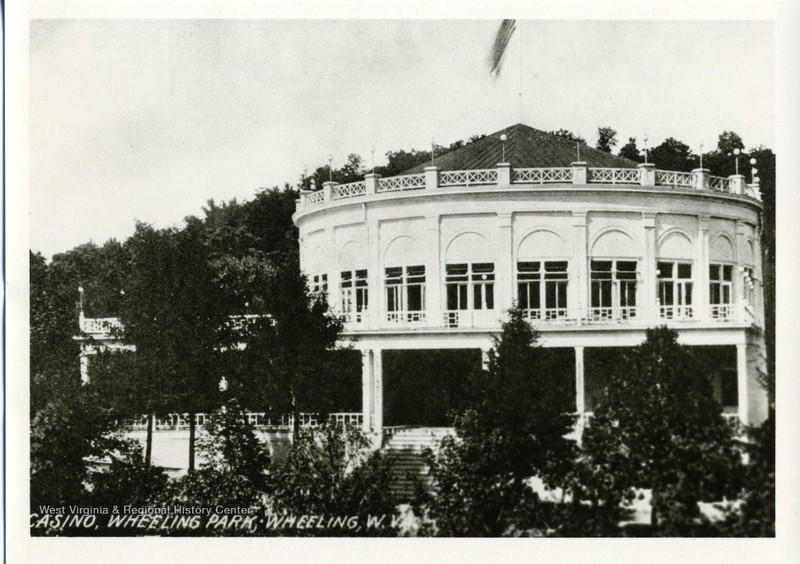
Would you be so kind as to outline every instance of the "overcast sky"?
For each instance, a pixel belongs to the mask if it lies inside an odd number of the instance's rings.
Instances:
[[[123,240],[133,232],[135,219],[159,226],[180,225],[184,216],[199,214],[206,200],[250,199],[258,188],[295,183],[306,165],[311,170],[326,163],[330,153],[336,168],[354,151],[370,166],[372,145],[377,165],[384,163],[386,150],[426,148],[432,137],[441,145],[476,134],[493,132],[520,121],[518,94],[520,73],[519,50],[522,46],[523,122],[543,130],[565,128],[579,133],[593,145],[598,125],[615,127],[621,145],[631,136],[649,135],[651,147],[671,135],[699,150],[700,139],[710,151],[723,129],[739,132],[747,146],[775,146],[774,35],[770,22],[523,21],[512,41],[499,79],[490,77],[487,56],[500,21],[449,21],[37,20],[30,29],[30,217],[32,249],[49,256],[90,240],[100,244],[112,237]]]

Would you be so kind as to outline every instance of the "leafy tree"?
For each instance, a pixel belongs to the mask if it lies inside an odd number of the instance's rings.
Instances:
[[[277,468],[273,476],[275,510],[279,512],[289,512],[297,515],[358,516],[361,523],[366,523],[369,516],[384,517],[380,526],[373,530],[362,529],[354,532],[359,536],[394,535],[392,520],[397,511],[389,489],[391,470],[389,463],[380,451],[374,450],[371,439],[355,428],[346,428],[336,425],[323,425],[319,428],[304,428],[297,434],[285,463]],[[347,535],[352,536],[354,531],[343,529],[322,529],[314,533],[329,536]]]
[[[692,154],[691,150],[689,146],[669,136],[664,142],[649,151],[649,161],[653,163],[660,169],[678,171],[690,171],[698,166],[699,162],[696,156]]]
[[[641,154],[636,142],[636,138],[630,137],[627,143],[623,146],[621,148],[618,154],[620,156],[636,162],[644,162],[644,158]]]
[[[169,486],[169,478],[162,469],[151,466],[145,459],[141,446],[137,441],[111,437],[106,458],[107,467],[91,473],[88,477],[89,488],[85,496],[84,505],[109,508],[127,504],[137,507],[149,506],[163,497]],[[100,531],[100,534],[117,536],[121,533],[125,533],[126,529]],[[82,530],[76,534],[84,535],[93,534],[89,531]],[[136,534],[136,529],[126,530],[130,534]]]
[[[531,477],[539,477],[549,488],[561,485],[574,457],[575,444],[564,436],[572,431],[574,407],[566,378],[557,369],[550,352],[535,345],[539,335],[524,319],[520,310],[512,309],[490,354],[488,370],[474,374],[473,396],[469,408],[455,418],[456,436],[443,439],[438,455],[428,454],[436,488],[428,507],[429,516],[435,520],[437,532],[444,535],[498,536],[520,530],[543,527],[545,509],[527,482]]]
[[[733,536],[764,537],[775,537],[775,415],[773,410],[770,416],[761,426],[748,429],[749,440],[745,445],[749,460],[743,471],[743,488],[739,498],[743,502],[739,508],[731,512],[723,526],[723,532]]]
[[[549,132],[550,134],[565,138],[583,144],[587,144],[584,138],[568,130],[561,128],[563,129],[554,130]]]
[[[608,126],[598,127],[598,138],[596,148],[606,152],[611,153],[613,148],[617,145],[616,130]]]
[[[736,149],[743,150],[745,147],[741,137],[736,133],[732,131],[725,131],[719,135],[718,139],[717,152],[724,154],[730,154]]]
[[[336,348],[343,321],[331,314],[326,300],[309,292],[305,278],[300,274],[298,255],[292,252],[276,265],[264,288],[263,310],[252,311],[258,316],[248,322],[245,332],[239,336],[244,346],[242,351],[228,356],[232,376],[229,393],[241,399],[248,408],[258,411],[265,411],[277,416],[289,413],[294,414],[295,436],[299,432],[300,412],[312,412],[324,417],[348,400],[338,394],[353,388],[348,384],[353,372],[349,362],[344,364]]]
[[[609,509],[634,495],[634,488],[651,488],[651,524],[654,534],[684,536],[698,533],[694,523],[699,517],[698,502],[719,499],[735,492],[739,461],[729,428],[721,416],[721,408],[714,399],[710,384],[700,370],[691,350],[677,343],[677,332],[662,327],[648,330],[645,342],[631,351],[612,373],[583,439],[584,454],[588,458],[590,472],[584,486],[583,496],[594,501],[601,500]]]
[[[74,385],[61,387],[61,396],[50,398],[44,407],[38,410],[31,421],[31,505],[33,511],[40,504],[62,505],[79,504],[82,500],[85,492],[84,483],[88,477],[87,457],[104,458],[110,445],[103,439],[113,430],[113,420],[91,388],[82,386],[68,375],[62,374],[63,381],[71,381]]]
[[[125,328],[125,341],[136,346],[137,376],[142,384],[143,401],[153,413],[169,411],[188,412],[190,416],[189,469],[194,470],[194,458],[196,430],[194,414],[208,410],[218,404],[220,349],[234,337],[224,330],[231,309],[209,258],[207,242],[201,221],[190,217],[184,230],[157,230],[140,223],[128,243],[132,264],[126,297],[121,305],[120,316]]]

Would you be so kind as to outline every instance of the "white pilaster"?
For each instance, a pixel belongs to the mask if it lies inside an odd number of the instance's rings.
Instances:
[[[331,308],[338,312],[341,308],[340,285],[340,274],[337,270],[335,231],[333,227],[327,227],[325,230],[325,241],[324,245],[325,251],[325,266],[320,273],[309,273],[312,275],[327,273],[328,289],[328,303]]]
[[[574,260],[571,260],[568,291],[568,307],[575,312],[584,311],[590,306],[589,299],[590,295],[589,264],[588,249],[587,216],[586,212],[573,213],[574,239]]]
[[[368,258],[368,300],[367,327],[375,329],[381,325],[380,317],[384,310],[383,299],[383,271],[381,257],[379,230],[379,224],[377,220],[369,220],[366,222],[368,234],[367,238],[368,244],[367,252]]]
[[[433,327],[440,327],[442,323],[442,309],[444,286],[442,279],[442,272],[441,247],[439,223],[439,216],[435,215],[424,219],[425,239],[424,247],[426,274],[426,311],[428,326]]]
[[[512,307],[513,303],[514,266],[513,257],[512,214],[498,214],[497,219],[498,233],[497,263],[495,267],[495,310],[499,316]]]
[[[655,227],[655,214],[647,212],[642,213],[645,245],[643,263],[640,268],[642,279],[638,281],[640,289],[637,296],[640,300],[641,307],[636,308],[641,310],[640,314],[643,320],[652,324],[657,322],[659,314],[657,300],[657,253]]]
[[[695,282],[694,293],[694,318],[704,321],[710,319],[709,278],[709,258],[710,254],[709,237],[709,229],[710,217],[706,215],[704,216],[699,216],[698,221],[699,228],[697,241],[696,258],[693,276]]]

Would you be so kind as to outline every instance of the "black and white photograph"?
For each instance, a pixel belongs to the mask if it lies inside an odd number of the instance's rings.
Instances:
[[[534,9],[392,13],[310,10],[292,16],[162,10],[47,11],[37,4],[17,20],[23,84],[5,103],[25,109],[5,116],[24,159],[7,158],[7,227],[22,234],[7,238],[9,315],[6,330],[8,416],[7,481],[28,521],[14,526],[26,546],[13,561],[32,562],[36,546],[55,555],[67,537],[90,551],[124,542],[125,552],[177,538],[221,555],[241,537],[259,537],[259,551],[284,538],[325,538],[402,537],[389,552],[432,538],[528,538],[521,555],[560,546],[559,560],[586,538],[645,550],[648,560],[663,561],[641,538],[710,539],[735,563],[760,545],[776,555],[776,421],[794,388],[785,392],[787,326],[776,322],[791,304],[776,293],[780,253],[796,257],[791,237],[776,244],[782,197],[792,190],[776,165],[790,162],[780,106],[785,53],[776,9],[748,17],[746,9],[631,16],[614,9],[540,17]],[[721,539],[762,538],[736,555]],[[778,438],[796,463],[796,435]],[[680,545],[691,562],[700,557],[693,545]],[[797,531],[796,511],[782,530]]]

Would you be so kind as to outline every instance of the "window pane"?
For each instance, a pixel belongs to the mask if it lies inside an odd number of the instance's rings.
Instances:
[[[732,269],[733,269],[732,265],[723,265],[723,279],[726,281],[732,281]]]
[[[659,285],[659,299],[662,306],[670,306],[674,305],[674,287],[672,282],[660,282]]]
[[[466,279],[468,267],[466,264],[450,264],[446,266],[446,274],[448,279]]]
[[[692,265],[683,263],[678,265],[678,279],[691,279]]]
[[[517,305],[521,310],[529,309],[528,288],[528,284],[521,284],[523,283],[517,285]]]
[[[409,283],[416,282],[425,282],[425,266],[412,266],[406,268],[407,274],[407,278]]]
[[[658,276],[660,278],[672,278],[673,263],[665,262],[657,262]]]
[[[410,311],[420,311],[424,309],[423,296],[423,290],[422,286],[417,285],[408,287],[407,310]]]
[[[606,272],[604,271],[610,272],[612,265],[612,261],[594,261],[594,259],[591,263],[591,270],[598,272]]]

